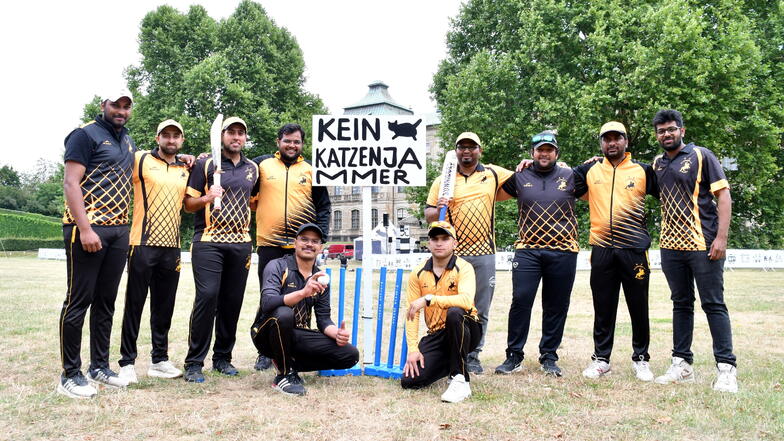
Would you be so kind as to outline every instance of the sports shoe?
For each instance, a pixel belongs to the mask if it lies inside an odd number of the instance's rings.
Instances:
[[[457,374],[452,378],[446,391],[442,394],[441,399],[443,402],[458,403],[471,396],[471,392],[470,383],[466,381],[464,376],[461,374]]]
[[[205,378],[202,372],[201,366],[195,365],[185,366],[185,372],[183,377],[186,382],[201,383],[205,382]]]
[[[125,380],[129,384],[138,383],[138,379],[136,373],[134,364],[127,364],[129,365],[121,366],[118,375],[121,379]]]
[[[591,363],[582,373],[584,377],[591,379],[597,379],[610,373],[611,371],[611,367],[609,363],[601,360],[595,359]]]
[[[737,370],[735,366],[727,363],[717,363],[717,378],[713,385],[713,390],[723,392],[738,393],[737,376]]]
[[[239,373],[237,369],[227,360],[213,360],[213,366],[212,370],[228,376],[235,376]]]
[[[95,368],[97,369],[88,370],[87,379],[96,384],[102,384],[108,387],[115,388],[122,388],[128,386],[128,381],[124,378],[120,378],[115,372],[108,368]]]
[[[523,355],[516,353],[510,353],[502,364],[496,367],[495,372],[497,374],[510,374],[516,372],[523,370],[521,364],[524,358]]]
[[[640,380],[640,381],[649,382],[653,381],[654,376],[651,370],[648,362],[643,360],[633,361],[632,366],[635,373],[636,378]]]
[[[70,377],[61,376],[56,390],[57,392],[70,398],[81,399],[91,398],[97,394],[97,390],[91,385],[90,385],[81,372],[77,372],[76,374]]]
[[[555,360],[549,359],[545,359],[542,363],[541,369],[542,369],[546,375],[557,377],[562,377],[562,372],[561,368],[557,365]]]
[[[162,378],[171,379],[179,377],[182,375],[182,371],[178,369],[168,360],[164,360],[157,363],[152,363],[149,367],[147,373],[148,376]]]
[[[274,389],[285,394],[302,396],[306,394],[306,390],[302,383],[302,380],[296,372],[293,371],[287,375],[279,374],[274,378],[273,385]]]
[[[694,371],[691,365],[682,358],[678,357],[672,357],[672,363],[664,375],[660,376],[655,379],[655,382],[659,384],[664,384],[688,382],[690,383],[695,381]]]
[[[272,360],[270,358],[260,354],[259,355],[254,365],[254,369],[258,371],[262,371],[266,370],[270,368],[272,364]]]
[[[484,370],[479,359],[474,357],[469,356],[466,364],[466,368],[469,373],[477,375],[480,375],[484,373]]]

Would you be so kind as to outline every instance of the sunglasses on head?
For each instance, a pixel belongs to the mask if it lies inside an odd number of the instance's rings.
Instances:
[[[547,142],[555,144],[557,142],[555,136],[551,134],[540,134],[532,137],[531,144],[536,144],[542,142]]]

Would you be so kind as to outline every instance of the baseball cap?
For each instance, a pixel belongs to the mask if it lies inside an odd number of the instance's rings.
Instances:
[[[247,125],[244,120],[238,117],[234,116],[235,117],[230,117],[224,120],[223,123],[222,127],[222,131],[224,131],[231,125],[237,123],[241,124],[245,129],[247,132]]]
[[[455,142],[455,146],[456,145],[462,140],[467,139],[474,141],[477,145],[481,147],[482,145],[480,139],[477,134],[476,134],[472,132],[462,132],[457,138]]]
[[[543,131],[538,134],[533,136],[531,140],[532,151],[536,149],[542,145],[549,144],[558,149],[558,145],[557,140],[555,134],[551,131]]]
[[[118,90],[114,89],[109,90],[105,91],[101,94],[101,102],[105,102],[107,100],[114,102],[119,100],[124,97],[127,97],[133,103],[133,97],[130,91],[124,88]]]
[[[599,135],[600,138],[605,134],[609,132],[617,132],[627,136],[626,128],[622,123],[615,121],[611,121],[606,123],[601,127]]]
[[[322,242],[325,242],[325,236],[323,231],[317,224],[311,223],[306,223],[301,225],[297,231],[296,236],[300,236],[304,231],[309,230],[315,231],[321,238]]]
[[[430,227],[428,233],[428,237],[432,237],[439,234],[446,234],[452,237],[452,238],[456,238],[454,227],[449,223],[445,221],[437,221],[430,224]]]
[[[176,120],[172,119],[167,119],[159,124],[156,131],[156,135],[160,135],[160,134],[163,130],[164,129],[169,126],[173,126],[179,129],[182,134],[184,135],[184,131],[182,127]]]

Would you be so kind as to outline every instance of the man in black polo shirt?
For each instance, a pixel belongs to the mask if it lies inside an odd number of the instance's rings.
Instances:
[[[324,233],[318,225],[309,222],[299,227],[294,244],[294,253],[271,261],[264,270],[261,302],[251,330],[251,336],[255,346],[264,355],[272,359],[278,373],[272,387],[281,392],[294,395],[305,395],[305,388],[297,372],[334,369],[346,369],[356,364],[359,359],[358,349],[349,343],[350,334],[345,328],[345,321],[338,328],[330,318],[330,292],[328,283],[320,278],[326,274],[315,265],[316,256],[322,251]],[[311,319],[315,311],[317,329],[311,329]]]
[[[736,357],[733,353],[731,325],[723,294],[723,273],[731,211],[731,197],[728,183],[720,163],[709,149],[682,142],[685,130],[681,113],[675,110],[660,110],[653,119],[656,137],[665,153],[655,157],[653,165],[660,189],[662,215],[660,244],[662,269],[667,279],[673,303],[673,357],[671,365],[665,374],[656,378],[657,383],[664,384],[694,381],[692,343],[694,320],[694,286],[696,281],[702,308],[705,312],[713,341],[714,356],[717,363],[717,379],[713,385],[713,390],[736,393],[737,389]]]
[[[236,340],[236,330],[251,261],[251,239],[249,233],[251,194],[258,177],[258,168],[255,163],[244,156],[242,151],[247,139],[247,127],[244,121],[237,117],[230,117],[223,122],[222,141],[222,158],[203,158],[197,161],[190,175],[184,203],[187,212],[196,212],[195,229],[192,248],[192,263],[196,293],[191,316],[184,379],[189,382],[203,382],[202,366],[208,352],[214,325],[216,336],[213,348],[213,370],[233,377],[239,373],[231,363],[232,350]],[[221,160],[221,186],[213,185],[215,169],[214,161]],[[221,196],[221,209],[215,209],[213,203],[215,198]]]
[[[131,190],[131,179],[136,147],[125,126],[131,115],[132,98],[130,93],[125,92],[103,97],[100,114],[94,120],[71,132],[65,139],[64,195],[66,204],[63,220],[63,230],[67,261],[67,293],[59,320],[60,350],[63,371],[56,391],[71,398],[89,398],[96,394],[96,388],[89,384],[82,374],[80,352],[83,321],[89,307],[90,311],[90,365],[87,376],[94,382],[111,387],[125,387],[128,383],[109,369],[109,347],[115,301],[129,246],[128,213]]]

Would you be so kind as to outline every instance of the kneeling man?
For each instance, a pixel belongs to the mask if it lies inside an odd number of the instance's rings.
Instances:
[[[325,235],[318,225],[308,222],[299,227],[294,243],[294,254],[272,260],[264,270],[261,303],[251,330],[252,341],[260,353],[272,359],[278,372],[273,384],[274,389],[287,394],[304,395],[306,390],[297,372],[336,369],[344,369],[354,366],[359,360],[358,350],[349,343],[350,334],[345,328],[345,322],[338,328],[330,318],[330,293],[328,282],[320,278],[327,275],[315,265],[316,257],[321,253]],[[317,329],[311,329],[311,315],[315,310]]]
[[[447,222],[432,222],[429,232],[429,248],[433,256],[417,265],[409,276],[407,292],[408,318],[406,325],[406,334],[409,352],[401,384],[403,388],[422,388],[448,375],[451,379],[449,387],[441,397],[444,402],[460,402],[471,395],[467,362],[468,354],[476,348],[481,338],[481,327],[474,304],[476,286],[474,269],[468,262],[454,254],[456,243],[454,228]],[[424,308],[428,333],[419,341],[418,337],[420,311]]]

